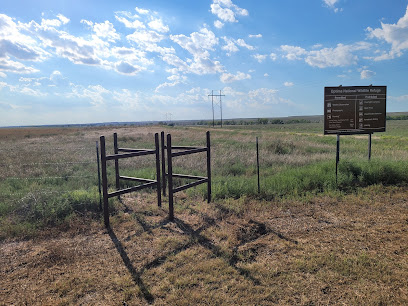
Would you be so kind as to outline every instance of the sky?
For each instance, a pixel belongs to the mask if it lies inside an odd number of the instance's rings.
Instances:
[[[105,122],[158,121],[197,119],[212,119],[212,101],[208,94],[222,94],[222,118],[254,118],[317,115],[323,115],[323,94],[325,86],[347,86],[376,85],[387,86],[387,112],[408,111],[408,0],[288,0],[284,1],[262,0],[118,0],[114,1],[80,0],[10,0],[3,1],[0,10],[0,126],[96,123]],[[220,98],[215,96],[215,118],[220,119]]]

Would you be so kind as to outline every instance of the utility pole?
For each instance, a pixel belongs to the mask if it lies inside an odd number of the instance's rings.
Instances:
[[[214,95],[213,90],[212,91],[211,95],[207,95],[212,97],[212,105],[213,121],[213,127],[215,126],[214,111],[214,97],[220,97],[220,105],[221,121],[221,128],[222,126],[222,102],[221,97],[226,95],[222,95],[222,91],[220,89],[220,94],[218,95]]]
[[[171,124],[171,121],[172,113],[165,113],[166,122],[169,120]]]

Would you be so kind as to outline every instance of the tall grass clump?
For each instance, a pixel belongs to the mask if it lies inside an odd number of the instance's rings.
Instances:
[[[65,223],[77,214],[94,213],[99,212],[99,193],[96,187],[89,190],[79,190],[67,191],[63,193],[51,194],[37,193],[33,192],[28,194],[22,199],[13,203],[0,201],[0,225],[2,229],[0,233],[0,238],[16,236],[33,236],[37,230],[47,227],[58,225]]]
[[[214,176],[212,184],[212,195],[214,199],[240,198],[244,196],[266,199],[268,200],[278,198],[298,198],[310,195],[341,190],[346,191],[351,191],[359,187],[377,184],[385,185],[398,184],[408,184],[408,163],[401,161],[387,161],[381,160],[369,161],[353,160],[351,161],[341,161],[339,165],[338,179],[336,184],[335,167],[335,162],[331,161],[321,162],[307,165],[302,167],[288,168],[274,175],[261,176],[261,191],[259,194],[256,175],[250,176],[237,176],[233,175],[225,176]],[[205,193],[205,187],[199,187],[200,192]]]
[[[357,185],[364,186],[376,184],[390,185],[395,184],[404,184],[408,183],[408,163],[404,161],[394,161],[375,160],[371,161],[345,161],[340,163],[339,168],[340,171],[346,179],[341,183],[346,186]]]

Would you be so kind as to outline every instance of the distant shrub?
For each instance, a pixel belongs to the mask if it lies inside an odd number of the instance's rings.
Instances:
[[[291,119],[285,122],[287,124],[292,124],[307,123],[311,123],[311,121],[310,120],[302,119]]]
[[[285,142],[279,139],[267,144],[266,143],[266,148],[267,152],[272,152],[270,153],[281,155],[290,154],[294,151],[295,147],[295,145],[291,142]]]

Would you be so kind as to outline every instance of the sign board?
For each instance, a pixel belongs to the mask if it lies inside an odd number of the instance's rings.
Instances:
[[[324,87],[324,134],[366,134],[376,132],[385,132],[386,126],[386,86],[349,86],[345,87],[342,86],[338,87]]]

